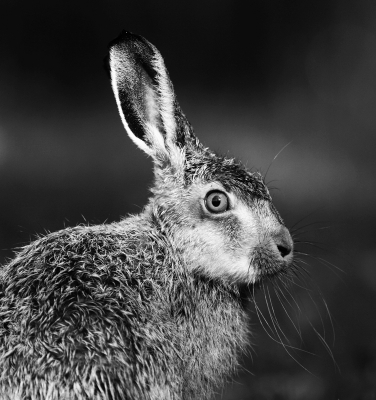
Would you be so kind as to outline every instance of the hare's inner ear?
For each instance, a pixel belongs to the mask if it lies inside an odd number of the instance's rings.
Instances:
[[[109,62],[112,85],[121,118],[127,132],[133,141],[143,150],[155,159],[162,159],[171,158],[172,153],[176,153],[172,148],[176,146],[175,98],[172,85],[162,58],[157,49],[142,37],[124,31],[120,36],[110,44]]]

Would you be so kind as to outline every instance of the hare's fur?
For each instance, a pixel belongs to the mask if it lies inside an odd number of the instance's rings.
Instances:
[[[141,37],[124,32],[111,46],[110,64],[114,93],[125,128],[135,143],[153,158],[155,169],[153,196],[141,214],[113,224],[70,228],[42,237],[22,249],[10,263],[3,267],[0,277],[0,398],[6,400],[74,400],[209,399],[214,391],[236,368],[239,354],[248,344],[247,317],[242,305],[241,287],[253,284],[266,275],[278,274],[288,268],[292,259],[292,244],[290,236],[272,203],[269,193],[260,175],[249,172],[240,164],[232,159],[218,156],[201,145],[178,105],[162,58],[154,46]],[[212,213],[207,206],[207,194],[214,191],[225,194],[229,204],[224,212]]]

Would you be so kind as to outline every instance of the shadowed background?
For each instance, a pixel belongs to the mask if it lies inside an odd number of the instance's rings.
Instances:
[[[108,42],[125,29],[141,34],[158,47],[164,57],[182,107],[204,144],[222,153],[236,156],[249,166],[267,173],[275,203],[299,243],[296,248],[309,256],[300,256],[301,264],[312,276],[291,287],[299,307],[286,295],[285,303],[289,318],[274,294],[272,303],[280,325],[270,338],[260,322],[274,326],[263,291],[257,294],[256,300],[267,321],[257,317],[254,306],[250,305],[254,346],[251,355],[242,360],[244,369],[217,399],[376,399],[376,250],[374,246],[376,217],[375,157],[376,105],[376,3],[366,0],[199,1],[179,2],[175,1],[31,2],[2,0],[0,8],[0,263],[12,257],[12,250],[40,234],[80,223],[112,222],[129,213],[138,212],[146,202],[152,181],[151,162],[128,139],[120,121],[108,79],[102,66]],[[283,349],[278,337],[297,349]],[[324,337],[336,362],[319,339]],[[325,304],[333,317],[331,323]]]

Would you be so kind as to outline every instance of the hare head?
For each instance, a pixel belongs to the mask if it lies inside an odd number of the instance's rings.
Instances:
[[[109,63],[112,85],[121,118],[127,133],[136,145],[152,157],[154,163],[155,181],[152,191],[154,195],[144,211],[154,218],[168,237],[173,247],[182,258],[188,269],[208,277],[241,284],[253,284],[266,275],[272,275],[284,270],[292,263],[293,245],[292,239],[281,218],[272,203],[270,194],[260,174],[248,171],[242,164],[231,158],[219,156],[202,145],[194,134],[192,127],[179,107],[164,61],[158,50],[144,38],[124,31],[110,46]]]

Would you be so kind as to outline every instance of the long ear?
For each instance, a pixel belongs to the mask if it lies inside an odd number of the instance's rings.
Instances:
[[[158,50],[143,37],[124,31],[110,44],[109,63],[112,86],[122,121],[129,136],[140,148],[153,157],[155,161],[167,161],[181,154],[177,141],[177,126],[182,118],[178,118],[179,111],[171,82],[162,57]]]

